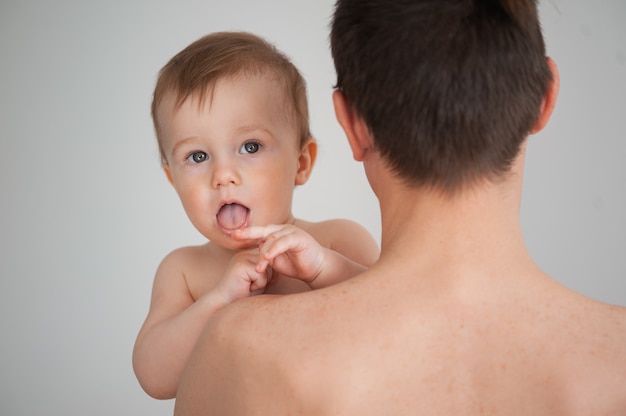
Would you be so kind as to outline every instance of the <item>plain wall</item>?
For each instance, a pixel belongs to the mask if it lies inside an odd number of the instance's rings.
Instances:
[[[204,241],[189,223],[174,192],[161,171],[149,113],[150,99],[158,69],[176,52],[206,33],[219,30],[248,30],[264,36],[291,57],[308,81],[312,129],[320,144],[319,160],[310,182],[296,191],[295,215],[312,220],[343,216],[360,222],[378,237],[380,229],[378,207],[359,164],[355,163],[334,116],[331,99],[334,72],[328,48],[328,29],[332,0],[298,1],[293,0],[167,1],[1,1],[0,6],[0,205],[0,415],[170,415],[174,402],[152,400],[140,389],[130,365],[133,343],[147,311],[154,272],[162,257],[176,247]],[[600,300],[626,305],[625,221],[626,93],[626,3],[621,0],[546,0],[541,7],[548,51],[561,68],[561,93],[551,124],[541,133],[530,138],[522,214],[523,228],[533,257],[550,275],[572,288]]]

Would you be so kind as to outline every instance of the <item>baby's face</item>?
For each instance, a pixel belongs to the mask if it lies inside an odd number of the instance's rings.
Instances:
[[[260,76],[250,76],[222,79],[217,82],[212,94],[202,104],[193,96],[186,100],[178,110],[174,112],[174,96],[166,96],[157,111],[167,164],[165,168],[193,225],[211,241],[231,249],[244,248],[229,237],[233,230],[253,225],[281,224],[293,221],[291,206],[294,186],[306,182],[310,167],[303,169],[302,156],[295,123],[285,112],[286,105],[280,89],[275,83]]]

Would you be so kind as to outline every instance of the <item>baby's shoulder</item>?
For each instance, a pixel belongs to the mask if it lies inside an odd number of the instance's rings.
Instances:
[[[323,246],[338,252],[355,261],[358,263],[369,266],[377,260],[380,252],[378,244],[375,239],[366,228],[354,221],[341,218],[337,218],[316,222],[309,222],[301,220],[297,220],[295,225],[301,228],[310,234]]]
[[[162,263],[183,263],[194,262],[199,260],[207,256],[210,251],[207,243],[206,245],[189,246],[185,246],[174,249],[171,251],[163,258]]]
[[[215,285],[215,283],[223,270],[223,259],[216,259],[215,255],[210,248],[209,244],[206,245],[181,247],[173,250],[163,258],[158,268],[156,276],[155,282],[162,282],[183,281],[195,300]]]
[[[162,260],[158,268],[157,274],[162,274],[175,275],[173,274],[192,275],[197,270],[202,270],[207,268],[207,264],[211,264],[212,255],[208,244],[195,246],[186,246],[177,248],[168,253]]]
[[[322,239],[327,240],[331,240],[348,236],[352,236],[356,237],[364,235],[370,236],[369,232],[360,224],[352,220],[341,218],[330,219],[314,222],[297,219],[295,225],[297,226],[315,237],[318,241]]]

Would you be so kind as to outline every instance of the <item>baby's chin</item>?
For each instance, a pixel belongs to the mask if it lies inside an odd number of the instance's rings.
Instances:
[[[226,249],[231,250],[237,251],[249,249],[257,247],[258,245],[256,241],[241,240],[234,238],[233,234],[234,234],[236,230],[229,230],[225,232],[220,230],[220,237],[211,241],[215,244],[217,244]]]

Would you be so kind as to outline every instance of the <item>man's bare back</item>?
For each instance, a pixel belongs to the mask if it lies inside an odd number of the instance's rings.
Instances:
[[[333,98],[337,117],[345,133],[355,160],[362,162],[369,182],[380,204],[382,228],[380,259],[369,270],[345,282],[317,291],[286,296],[250,298],[223,309],[206,329],[187,366],[177,397],[175,414],[286,415],[626,415],[626,308],[599,303],[565,288],[536,265],[528,253],[519,221],[527,137],[542,130],[551,116],[560,86],[556,64],[546,54],[535,0],[499,0],[491,1],[413,0],[409,2],[337,0],[331,31],[331,48],[338,78]]]

